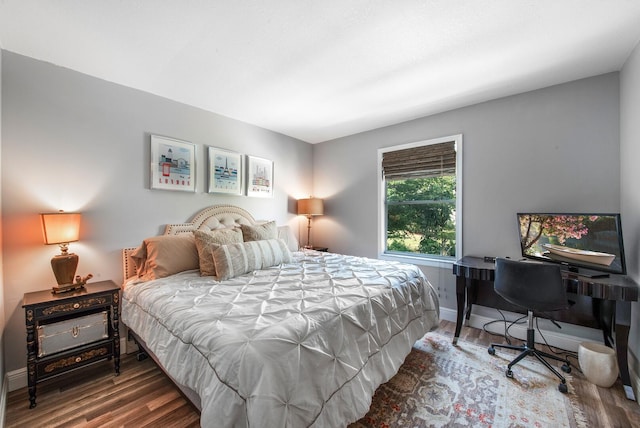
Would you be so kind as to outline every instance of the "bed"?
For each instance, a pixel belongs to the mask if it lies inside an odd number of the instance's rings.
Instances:
[[[298,251],[297,241],[287,226],[274,226],[274,222],[257,222],[252,215],[239,207],[220,205],[204,209],[188,223],[167,225],[164,236],[156,240],[181,243],[163,249],[153,248],[146,239],[140,247],[123,249],[124,282],[121,319],[141,347],[147,351],[201,412],[201,426],[209,427],[342,427],[361,418],[368,411],[374,391],[396,373],[415,341],[437,326],[439,315],[437,294],[419,268],[411,265],[310,250]],[[196,242],[195,257],[191,246],[192,238],[237,234],[240,229],[243,242],[217,243],[207,247],[200,241]],[[151,258],[156,258],[154,267],[162,273],[150,279],[143,269],[153,265]],[[208,272],[211,256],[216,276]]]

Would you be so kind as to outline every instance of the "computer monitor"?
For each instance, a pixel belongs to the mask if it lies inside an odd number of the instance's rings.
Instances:
[[[626,267],[621,226],[620,214],[570,213],[517,213],[522,257],[563,264],[571,271],[587,276],[607,276],[607,274],[626,274]]]

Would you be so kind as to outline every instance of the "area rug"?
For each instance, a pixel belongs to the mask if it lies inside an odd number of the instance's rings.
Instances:
[[[496,348],[496,356],[489,355],[486,348],[460,340],[457,346],[452,345],[451,338],[435,333],[430,333],[416,343],[397,374],[388,382],[380,386],[374,396],[369,413],[359,421],[350,425],[349,428],[377,427],[536,427],[564,427],[577,428],[588,427],[584,411],[572,388],[573,374],[564,374],[570,391],[565,395],[558,390],[559,380],[534,358],[527,357],[512,368],[513,379],[505,377],[506,366],[516,355],[515,351]]]

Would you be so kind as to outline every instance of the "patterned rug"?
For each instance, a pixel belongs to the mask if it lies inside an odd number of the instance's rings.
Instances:
[[[565,427],[578,428],[587,427],[584,412],[572,388],[572,374],[564,374],[570,391],[565,395],[558,390],[559,380],[534,358],[528,357],[513,367],[513,379],[505,377],[507,363],[516,356],[515,351],[496,348],[496,356],[489,355],[486,348],[462,341],[453,347],[451,338],[435,333],[429,333],[415,345],[397,374],[388,382],[380,386],[374,395],[372,405],[368,414],[348,428],[378,427],[495,427]]]

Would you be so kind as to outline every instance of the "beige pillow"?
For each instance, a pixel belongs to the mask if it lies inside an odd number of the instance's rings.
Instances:
[[[198,253],[196,248],[194,236],[191,234],[181,234],[179,235],[165,235],[148,238],[144,240],[142,246],[145,248],[140,250],[140,254],[146,252],[146,259],[138,274],[140,278],[146,281],[164,277],[187,270],[198,269],[199,263]]]
[[[225,245],[219,247],[213,251],[213,258],[215,265],[217,279],[221,281],[257,270],[285,263],[291,262],[292,256],[284,240],[274,239],[269,240],[251,241],[247,242]]]
[[[144,273],[147,255],[146,252],[146,245],[143,243],[132,252],[130,256],[133,261],[136,268],[136,273],[138,277],[141,277]]]
[[[275,221],[271,221],[263,224],[250,226],[248,225],[241,224],[242,235],[245,242],[254,241],[274,239],[278,239],[278,233],[276,223]]]
[[[194,237],[199,259],[200,274],[203,276],[216,276],[215,265],[213,259],[213,251],[221,245],[243,242],[243,236],[240,228],[224,228],[206,232],[197,230],[193,232]]]

